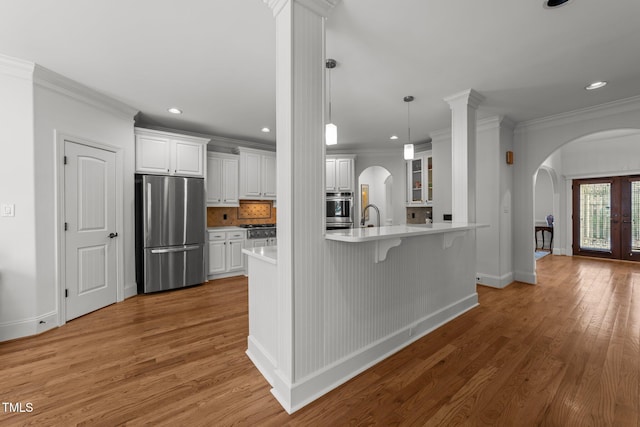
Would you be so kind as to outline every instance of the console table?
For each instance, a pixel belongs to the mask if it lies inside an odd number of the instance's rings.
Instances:
[[[538,241],[537,234],[540,231],[542,235],[542,244],[541,249],[545,248],[544,247],[544,240],[545,242],[544,232],[546,231],[550,233],[550,253],[552,253],[553,249],[553,242],[554,228],[551,226],[535,226],[534,236],[535,242],[535,247],[536,251],[538,248],[538,244],[537,246]]]

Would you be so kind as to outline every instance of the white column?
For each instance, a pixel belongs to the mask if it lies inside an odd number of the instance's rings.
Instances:
[[[484,97],[472,89],[461,92],[443,99],[449,104],[452,111],[452,218],[454,222],[475,222],[476,148],[476,109]]]
[[[318,295],[323,290],[324,212],[324,119],[325,31],[324,20],[338,0],[263,0],[272,8],[276,21],[276,90],[278,245],[277,288],[278,335],[277,370],[272,392],[287,411],[291,412],[301,403],[296,400],[295,381],[313,368],[310,364],[322,354],[322,330],[310,320],[321,314]]]

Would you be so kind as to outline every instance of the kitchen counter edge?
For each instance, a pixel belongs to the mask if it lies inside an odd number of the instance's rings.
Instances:
[[[431,224],[412,224],[362,228],[354,228],[347,230],[331,230],[326,232],[325,237],[328,240],[352,243],[358,243],[383,240],[445,233],[469,230],[480,228],[489,227],[487,224],[465,223],[435,223]]]
[[[248,248],[242,249],[242,252],[250,257],[272,264],[277,265],[277,246],[267,246],[263,247]]]

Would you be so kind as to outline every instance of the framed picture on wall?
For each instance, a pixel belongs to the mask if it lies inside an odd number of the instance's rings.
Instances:
[[[364,211],[364,207],[366,207],[369,203],[369,185],[367,184],[361,184],[361,215],[364,220],[367,221],[369,220],[369,211],[368,209],[365,213]]]

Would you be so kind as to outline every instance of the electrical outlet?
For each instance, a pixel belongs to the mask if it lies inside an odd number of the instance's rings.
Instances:
[[[14,217],[15,215],[15,205],[13,204],[2,204],[0,211],[0,215],[4,217]]]

